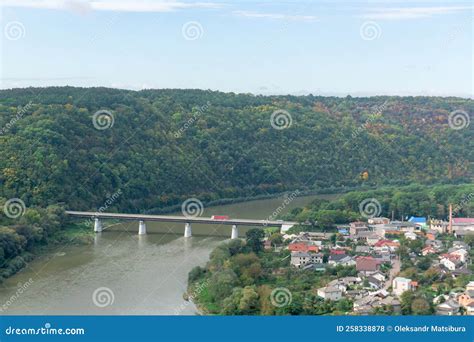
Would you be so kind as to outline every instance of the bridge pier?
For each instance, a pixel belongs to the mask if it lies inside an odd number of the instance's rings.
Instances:
[[[237,225],[232,225],[231,239],[238,239],[238,229]]]
[[[192,231],[191,224],[189,223],[185,223],[185,227],[184,236],[185,238],[193,236],[192,235]]]
[[[138,234],[141,235],[145,235],[146,233],[146,223],[143,221],[139,221],[139,229]]]
[[[102,224],[100,220],[101,219],[95,218],[94,223],[94,232],[98,233],[101,232],[102,232]]]

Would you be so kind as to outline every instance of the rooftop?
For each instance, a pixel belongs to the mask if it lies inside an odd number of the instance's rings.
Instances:
[[[291,252],[291,256],[294,257],[312,257],[316,256],[323,257],[323,254],[321,253],[312,253],[308,252],[294,251],[295,252]]]
[[[474,218],[453,218],[452,221],[455,224],[474,224]]]
[[[329,260],[332,261],[336,261],[336,262],[341,260],[345,258],[348,255],[344,254],[332,254],[329,256]]]
[[[401,277],[397,277],[392,281],[403,282],[408,282],[410,283],[411,281],[412,280],[407,278]]]
[[[328,286],[318,289],[325,292],[327,293],[330,292],[340,292],[342,291],[338,288],[333,286]]]
[[[427,220],[426,221],[426,217],[418,217],[412,216],[408,221],[412,223],[426,224]]]

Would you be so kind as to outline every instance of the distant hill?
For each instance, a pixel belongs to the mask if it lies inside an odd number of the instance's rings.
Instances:
[[[203,201],[268,194],[297,189],[308,190],[367,185],[452,182],[467,183],[472,181],[472,163],[474,159],[473,124],[458,130],[450,128],[447,118],[456,110],[472,114],[474,110],[474,101],[460,98],[422,97],[395,97],[345,98],[308,96],[259,96],[198,90],[152,90],[134,91],[100,88],[53,87],[0,90],[0,198],[20,197],[29,205],[41,205],[62,202],[75,209],[96,209],[104,204],[107,198],[121,190],[112,206],[117,210],[134,211],[175,205],[190,197],[196,197]],[[93,126],[93,114],[100,110],[109,111],[113,117],[113,126],[102,130]],[[100,114],[94,124],[99,128],[109,125]],[[274,126],[292,122],[288,128],[275,129],[270,122],[274,112]],[[452,125],[466,125],[456,120]]]

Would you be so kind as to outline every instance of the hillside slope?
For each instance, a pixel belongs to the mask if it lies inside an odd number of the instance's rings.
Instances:
[[[110,196],[120,190],[120,195],[113,204],[115,210],[137,211],[174,205],[191,196],[207,201],[217,199],[273,193],[297,189],[303,190],[348,186],[408,183],[468,182],[472,180],[473,143],[471,126],[456,130],[447,125],[449,114],[456,110],[474,113],[474,101],[459,98],[417,97],[399,97],[343,98],[307,96],[261,96],[194,90],[152,90],[134,91],[99,88],[54,87],[5,90],[0,91],[0,120],[2,152],[0,156],[0,198],[20,197],[29,205],[45,205],[61,202],[74,209],[97,209]],[[113,126],[102,130],[94,128],[92,117],[99,110],[109,110],[113,117]],[[276,110],[284,110],[282,118],[291,120],[290,127],[281,129],[272,128],[271,117]]]

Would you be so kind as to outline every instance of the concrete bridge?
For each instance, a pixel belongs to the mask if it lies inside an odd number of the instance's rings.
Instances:
[[[146,234],[146,222],[149,221],[172,222],[181,222],[185,224],[184,237],[192,237],[192,223],[212,224],[227,225],[232,227],[231,234],[231,239],[235,239],[238,238],[238,226],[275,227],[280,228],[281,232],[285,232],[298,222],[275,220],[236,219],[220,219],[209,217],[178,216],[166,215],[156,215],[130,214],[94,212],[70,211],[66,211],[67,216],[94,219],[94,232],[101,232],[103,228],[101,220],[106,219],[116,219],[132,221],[139,221],[138,232],[139,235]]]

